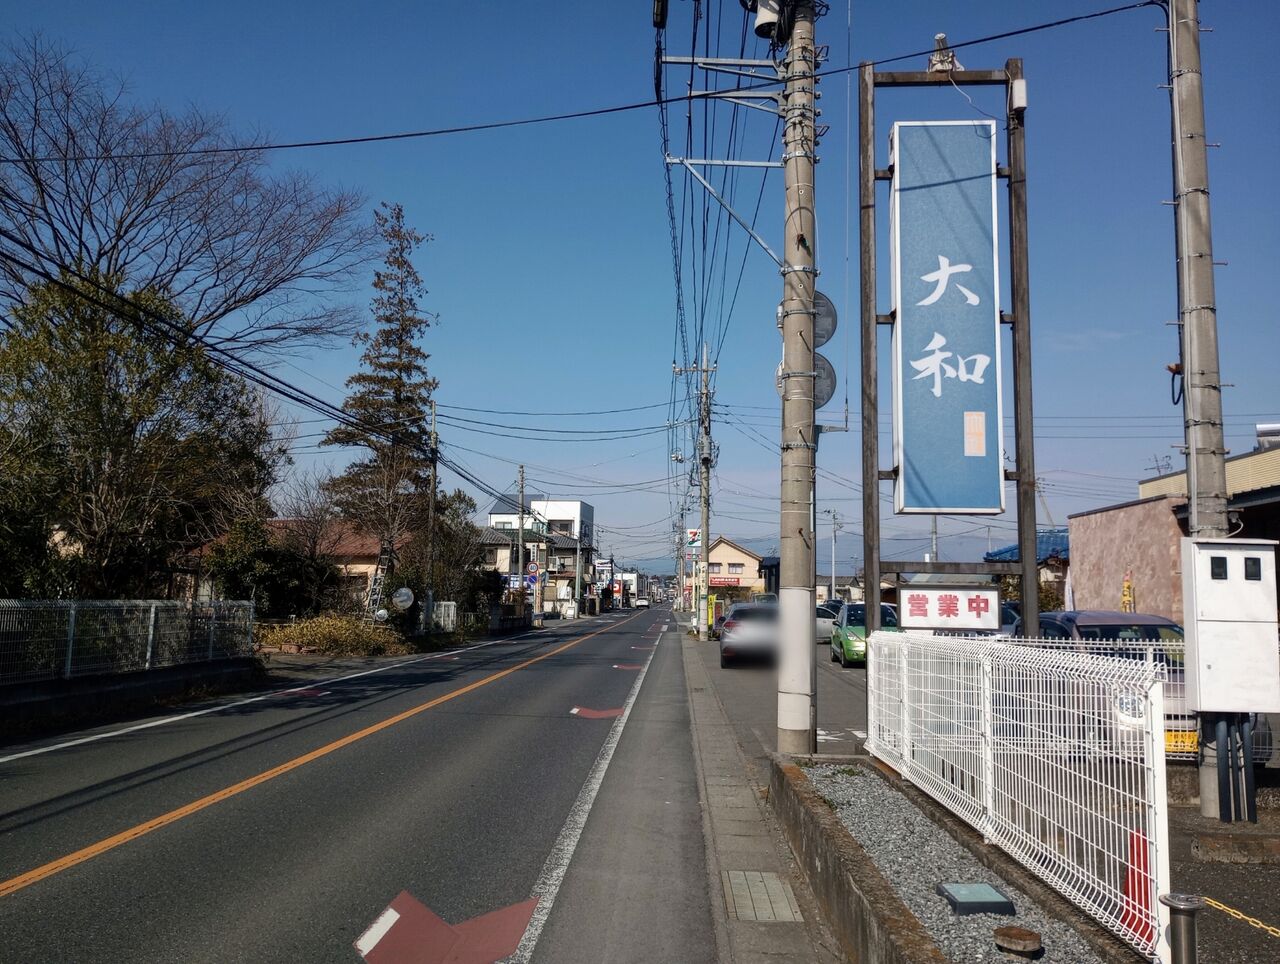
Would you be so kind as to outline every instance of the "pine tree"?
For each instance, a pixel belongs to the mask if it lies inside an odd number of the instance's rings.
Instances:
[[[330,431],[321,444],[363,447],[368,452],[331,483],[339,508],[355,525],[393,546],[420,524],[430,486],[428,408],[437,381],[428,375],[428,356],[419,342],[436,317],[421,310],[418,299],[428,293],[411,259],[417,248],[430,239],[406,225],[402,205],[384,203],[374,215],[377,232],[386,246],[383,270],[376,271],[372,303],[373,329],[357,336],[354,343],[364,345],[360,370],[347,380],[346,411],[370,428],[339,426]]]

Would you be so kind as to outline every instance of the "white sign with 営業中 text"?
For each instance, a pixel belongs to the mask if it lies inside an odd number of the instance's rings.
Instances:
[[[922,587],[904,586],[899,591],[898,624],[905,629],[960,630],[998,630],[1002,624],[998,590],[994,588],[979,589],[947,587]]]

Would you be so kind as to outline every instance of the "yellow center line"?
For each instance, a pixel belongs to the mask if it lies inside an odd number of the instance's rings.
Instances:
[[[0,883],[0,897],[4,897],[127,843],[323,757],[439,705],[475,690],[563,652],[591,638],[637,618],[641,612],[630,617],[571,640],[548,652],[502,670],[385,719],[246,779],[85,847],[6,881]]]

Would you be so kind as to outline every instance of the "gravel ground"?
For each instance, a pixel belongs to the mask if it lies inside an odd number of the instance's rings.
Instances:
[[[1100,961],[1072,928],[1045,914],[1032,900],[977,861],[970,853],[914,806],[907,798],[873,774],[862,772],[856,767],[824,766],[805,768],[817,791],[833,804],[839,817],[946,955],[954,962],[1009,961],[994,945],[993,930],[1011,924],[1032,929],[1042,936],[1045,952],[1040,961],[1079,964]],[[1000,889],[1016,905],[1016,917],[984,914],[961,916],[954,914],[946,900],[935,893],[936,883],[941,882],[986,882]]]

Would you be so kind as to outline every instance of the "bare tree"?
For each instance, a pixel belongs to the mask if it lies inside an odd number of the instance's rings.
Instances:
[[[319,297],[350,281],[352,269],[366,261],[373,235],[358,193],[320,188],[306,173],[268,173],[261,139],[243,142],[233,138],[224,119],[191,108],[181,114],[130,104],[123,86],[74,61],[67,52],[37,37],[9,47],[0,66],[0,224],[19,241],[0,241],[0,249],[57,274],[62,267],[95,277],[115,279],[119,287],[156,292],[176,307],[194,331],[232,353],[289,352],[356,331],[356,313]],[[0,303],[23,304],[33,279],[6,261],[0,269]]]
[[[314,561],[332,560],[343,535],[343,529],[335,498],[329,484],[332,475],[324,468],[314,467],[297,473],[284,485],[277,503],[281,515],[287,520],[284,526],[283,540],[286,545],[307,559]]]

